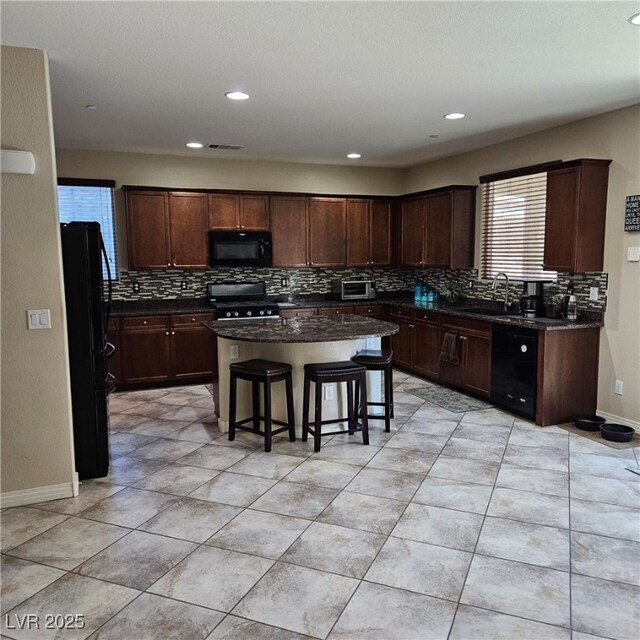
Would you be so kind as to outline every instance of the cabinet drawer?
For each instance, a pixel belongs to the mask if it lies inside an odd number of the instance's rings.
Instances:
[[[299,317],[312,316],[316,315],[316,308],[303,308],[301,309],[291,309],[281,310],[280,315],[283,318],[292,318]]]
[[[438,325],[440,318],[440,314],[433,311],[429,311],[417,310],[413,312],[415,321]]]
[[[127,317],[121,318],[121,327],[123,331],[131,331],[147,329],[157,329],[168,328],[169,324],[169,316],[138,316],[136,317]]]
[[[390,311],[390,315],[408,319],[413,319],[413,310],[402,307],[396,306],[392,306]]]
[[[376,305],[374,306],[359,306],[355,308],[355,313],[359,315],[374,316],[383,316],[383,309],[382,305]]]
[[[199,313],[197,314],[188,314],[171,316],[171,323],[172,327],[199,326],[201,322],[208,321],[213,321],[216,317],[214,313]]]
[[[120,328],[120,318],[118,317],[110,317],[108,322],[107,331],[111,332],[114,331],[118,331]]]
[[[482,336],[486,336],[490,337],[492,333],[492,323],[487,321],[464,319],[446,315],[442,317],[442,328],[460,331],[467,333],[471,332]]]
[[[317,309],[317,315],[325,316],[328,315],[351,314],[355,313],[355,308],[352,306],[343,306],[339,307],[322,307]]]

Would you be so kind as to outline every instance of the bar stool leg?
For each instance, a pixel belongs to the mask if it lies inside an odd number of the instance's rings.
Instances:
[[[394,412],[393,389],[393,367],[394,366],[390,365],[388,371],[389,382],[390,396],[390,418],[394,419]]]
[[[353,381],[348,381],[344,384],[346,384],[347,390],[347,399],[348,421],[348,431],[349,435],[353,435],[356,424],[357,417],[357,413],[354,409],[354,404]]]
[[[230,390],[229,413],[229,428],[228,437],[229,441],[235,440],[236,407],[237,387],[237,379],[234,373],[232,371],[230,378]]]
[[[317,380],[315,382],[315,412],[314,435],[314,451],[316,452],[320,451],[321,445],[321,433],[322,425],[321,427],[322,417],[322,383]]]
[[[308,439],[309,417],[309,407],[310,385],[310,381],[306,373],[304,377],[303,396],[303,412],[302,435],[302,441],[306,442]]]
[[[292,376],[290,375],[285,379],[287,410],[287,417],[289,432],[289,438],[290,442],[295,442],[296,438],[295,431],[295,417],[294,412],[293,399]]]
[[[252,389],[253,423],[253,430],[258,433],[260,426],[259,399],[259,383],[253,380],[252,385]],[[266,411],[266,404],[265,409]]]
[[[272,431],[271,408],[271,384],[267,379],[264,383],[264,424],[265,452],[270,452],[272,447]]]
[[[360,406],[362,423],[363,443],[365,445],[369,445],[368,420],[367,389],[366,391],[366,373],[362,373],[362,378],[361,387]]]
[[[391,368],[387,367],[384,371],[384,390],[385,398],[384,402],[385,422],[385,431],[390,433],[390,419],[392,416],[392,397],[391,374]]]

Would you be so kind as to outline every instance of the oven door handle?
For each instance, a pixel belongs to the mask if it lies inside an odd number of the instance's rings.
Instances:
[[[104,350],[104,355],[106,360],[112,357],[116,350],[115,346],[111,343],[110,342],[106,342]]]
[[[116,388],[117,382],[116,377],[111,373],[107,373],[106,382],[106,394],[108,395],[112,393]]]

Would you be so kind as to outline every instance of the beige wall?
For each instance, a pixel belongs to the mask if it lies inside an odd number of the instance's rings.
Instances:
[[[567,160],[582,157],[611,158],[604,270],[610,274],[609,298],[605,329],[601,338],[599,409],[630,421],[640,421],[640,368],[639,325],[640,287],[638,263],[626,263],[626,247],[640,245],[640,234],[623,233],[624,197],[640,193],[639,123],[640,107],[635,106],[496,145],[405,170],[260,162],[69,150],[57,150],[57,158],[60,176],[114,179],[118,185],[127,184],[192,188],[223,188],[382,195],[395,195],[453,184],[478,184],[478,175],[559,159]],[[126,242],[122,213],[122,202],[119,194],[118,204],[120,249],[124,249]],[[616,379],[625,381],[625,395],[615,396],[612,383]],[[476,263],[479,255],[479,235],[476,242]]]
[[[36,169],[34,176],[2,174],[1,231],[1,291],[2,297],[1,324],[2,494],[67,483],[69,492],[74,475],[71,407],[59,233],[57,219],[56,182],[47,57],[43,51],[3,46],[1,50],[2,92],[1,114],[2,148],[32,151],[35,157]],[[26,309],[51,309],[51,329],[27,331]]]
[[[623,232],[625,196],[640,194],[640,105],[631,107],[488,147],[472,152],[408,169],[405,192],[411,192],[449,184],[477,184],[479,175],[560,159],[567,160],[579,158],[604,158],[613,160],[610,166],[604,264],[604,271],[609,274],[608,302],[604,329],[601,335],[598,410],[636,422],[640,420],[640,263],[626,261],[627,247],[640,245],[640,233]],[[625,392],[623,396],[614,395],[614,380],[623,380]],[[476,263],[480,253],[476,250]]]

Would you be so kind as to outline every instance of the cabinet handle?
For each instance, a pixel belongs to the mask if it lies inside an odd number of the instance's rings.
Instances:
[[[415,327],[415,325],[409,324],[409,328],[414,329]]]
[[[466,341],[467,339],[468,338],[464,336],[460,336],[460,340],[462,341]]]

